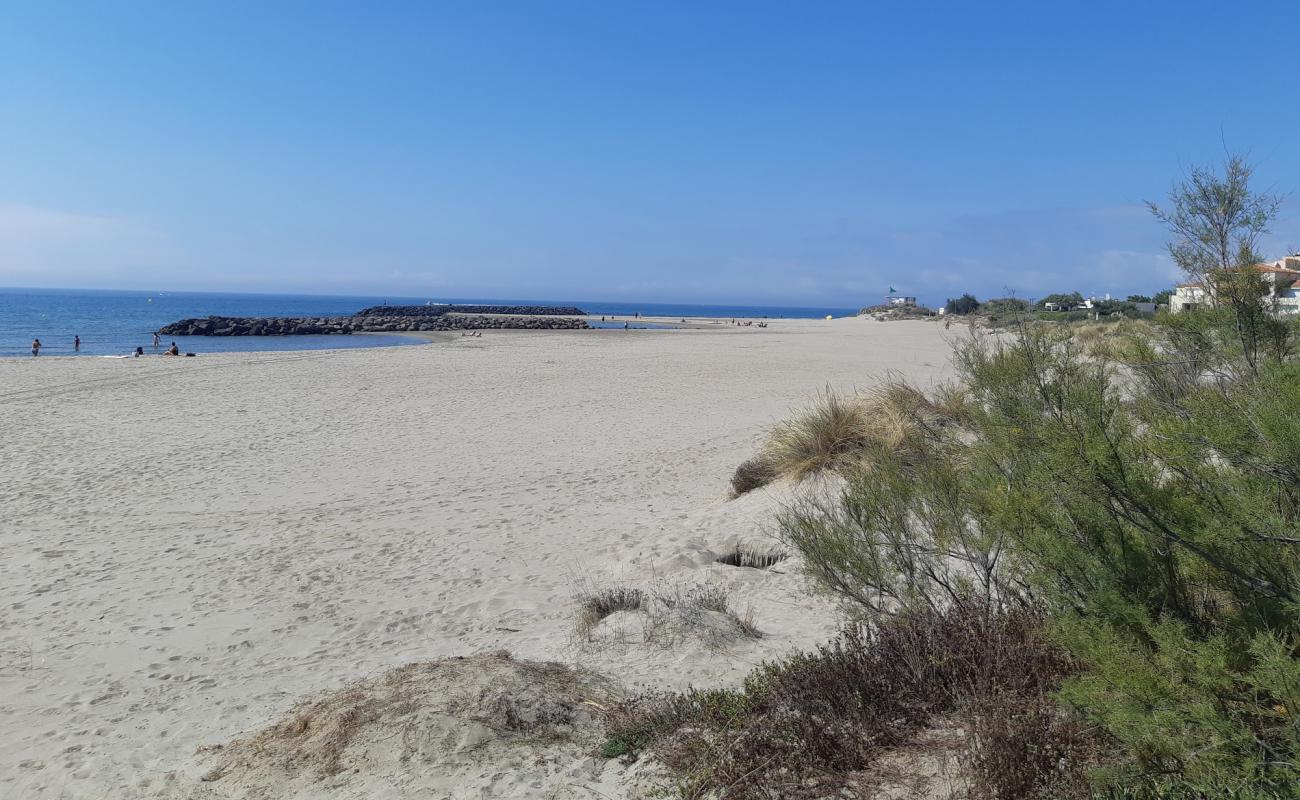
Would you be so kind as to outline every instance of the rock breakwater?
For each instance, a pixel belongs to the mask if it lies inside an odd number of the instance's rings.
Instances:
[[[546,306],[469,305],[445,305],[390,306],[374,306],[359,311],[356,316],[401,317],[433,317],[451,314],[482,314],[538,316],[585,316],[586,312],[576,307]]]
[[[459,313],[426,316],[362,315],[347,317],[316,317],[270,318],[222,317],[214,316],[181,320],[163,327],[158,332],[165,336],[346,335],[365,332],[408,332],[498,329],[557,330],[590,328],[585,320],[558,316],[483,316]]]

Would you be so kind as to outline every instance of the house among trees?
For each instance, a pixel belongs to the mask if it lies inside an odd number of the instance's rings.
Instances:
[[[1300,253],[1269,263],[1258,263],[1247,268],[1260,274],[1267,292],[1265,301],[1271,304],[1278,314],[1291,315],[1300,313]],[[1215,290],[1213,285],[1203,281],[1179,284],[1170,299],[1170,312],[1175,313],[1215,304]]]
[[[1077,292],[1069,293],[1053,293],[1037,301],[1045,311],[1054,312],[1067,312],[1082,308],[1092,308],[1091,299],[1085,300],[1081,294]]]

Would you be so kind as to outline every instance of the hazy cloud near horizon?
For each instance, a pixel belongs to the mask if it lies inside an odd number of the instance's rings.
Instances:
[[[184,253],[167,233],[145,222],[117,217],[79,213],[14,204],[0,205],[0,285],[77,286],[95,287],[121,283],[131,284],[143,275],[163,275],[186,262]]]
[[[963,215],[929,227],[884,224],[846,216],[822,225],[808,224],[757,231],[682,231],[682,238],[697,243],[697,252],[667,270],[675,280],[627,279],[629,275],[649,275],[666,256],[651,238],[628,237],[622,244],[593,253],[580,242],[548,242],[531,254],[526,242],[478,252],[481,261],[394,252],[380,241],[369,259],[363,242],[340,253],[305,236],[301,242],[272,239],[225,250],[219,245],[190,245],[156,224],[132,219],[10,204],[0,206],[0,285],[24,286],[366,294],[383,295],[702,302],[851,307],[875,303],[891,287],[933,304],[966,291],[985,298],[1009,294],[1032,299],[1056,291],[1079,291],[1085,294],[1148,294],[1176,283],[1179,273],[1164,251],[1165,232],[1143,207],[1135,205]],[[673,230],[655,229],[653,237],[673,237]],[[233,262],[235,281],[221,279]],[[1273,234],[1265,243],[1274,246],[1285,239]]]

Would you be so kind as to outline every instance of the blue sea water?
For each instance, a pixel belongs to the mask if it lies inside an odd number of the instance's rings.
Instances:
[[[428,302],[576,306],[593,315],[691,317],[819,318],[829,314],[839,317],[855,312],[850,309],[796,308],[553,300],[549,301],[484,298],[337,296],[0,288],[0,356],[29,355],[32,338],[42,340],[41,355],[72,355],[74,336],[81,336],[81,355],[121,355],[141,346],[151,354],[152,331],[180,319],[211,316],[343,316],[373,305],[419,305]],[[423,342],[417,337],[369,334],[358,336],[209,337],[168,337],[163,346],[175,340],[183,352],[269,351],[384,346]]]

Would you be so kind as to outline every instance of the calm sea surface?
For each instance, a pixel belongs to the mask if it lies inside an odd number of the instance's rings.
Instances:
[[[396,305],[436,302],[525,305],[574,305],[594,315],[693,317],[734,317],[819,318],[829,314],[837,317],[854,313],[853,309],[757,307],[518,299],[336,296],[68,290],[0,288],[0,356],[29,355],[32,338],[42,340],[41,355],[73,355],[73,336],[81,336],[81,355],[121,355],[142,346],[151,354],[152,331],[172,322],[191,317],[220,316],[347,316],[365,307],[385,303]],[[381,346],[420,343],[416,337],[369,334],[362,336],[207,337],[168,337],[163,346],[175,340],[182,351],[209,352],[292,350]]]

